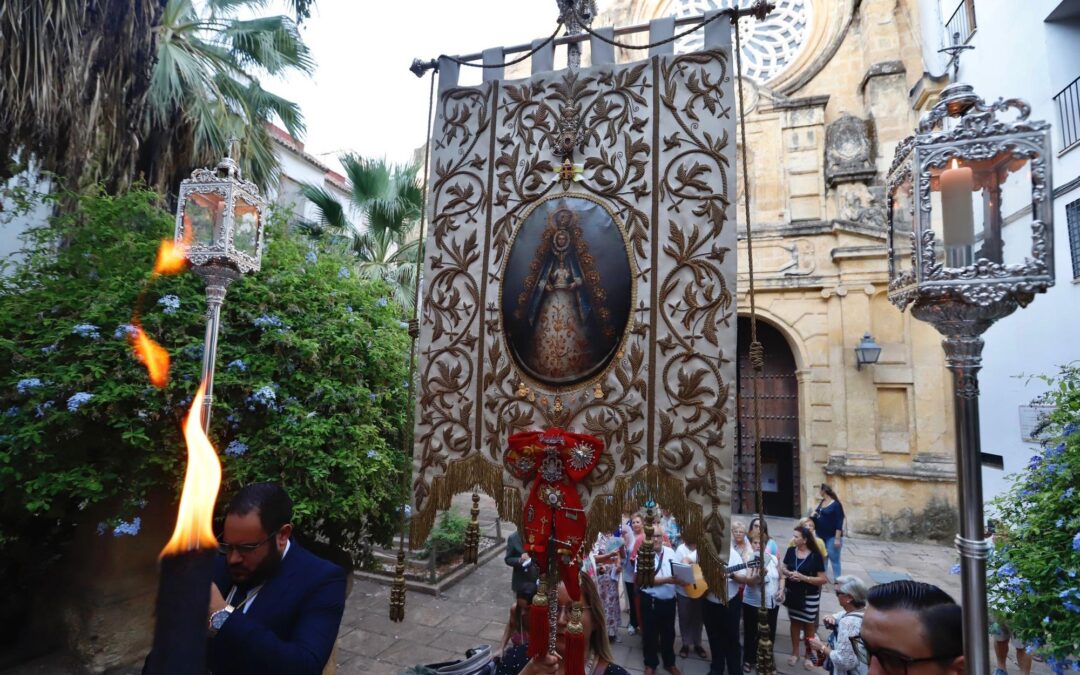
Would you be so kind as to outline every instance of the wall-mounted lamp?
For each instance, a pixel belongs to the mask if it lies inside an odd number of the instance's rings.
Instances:
[[[874,339],[868,331],[864,335],[859,344],[855,349],[857,369],[860,370],[862,365],[871,365],[876,364],[880,356],[882,348]]]

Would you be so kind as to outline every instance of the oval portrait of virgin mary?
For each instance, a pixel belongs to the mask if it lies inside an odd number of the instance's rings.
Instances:
[[[509,350],[522,373],[540,384],[561,390],[588,380],[604,370],[620,348],[631,312],[633,275],[624,236],[619,226],[602,204],[580,197],[560,197],[541,202],[527,217],[515,235],[504,269],[501,303],[503,325]]]

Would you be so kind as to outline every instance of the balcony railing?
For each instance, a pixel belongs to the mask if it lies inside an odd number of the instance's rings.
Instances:
[[[1063,143],[1061,152],[1064,152],[1080,144],[1080,76],[1053,97],[1057,108]]]
[[[945,45],[965,44],[975,32],[976,26],[974,0],[961,0],[945,24]]]

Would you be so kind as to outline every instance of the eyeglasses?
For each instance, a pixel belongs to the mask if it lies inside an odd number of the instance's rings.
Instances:
[[[219,542],[218,547],[218,551],[223,555],[228,556],[234,551],[244,556],[252,553],[275,537],[276,533],[270,535],[260,542],[247,544],[231,544]]]
[[[907,675],[909,667],[914,664],[935,661],[947,661],[954,657],[943,657],[937,656],[918,658],[914,658],[886,649],[873,649],[859,636],[851,636],[850,642],[857,657],[861,663],[869,665],[873,659],[877,660],[883,672],[887,675]]]

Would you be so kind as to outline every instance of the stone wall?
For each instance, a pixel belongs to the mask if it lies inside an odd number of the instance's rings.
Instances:
[[[739,254],[739,308],[744,315],[749,307],[743,200],[749,198],[754,239],[756,299],[759,316],[779,329],[788,340],[798,367],[800,427],[800,488],[806,512],[816,503],[816,485],[824,481],[835,484],[845,505],[852,531],[889,536],[925,536],[943,529],[942,516],[956,500],[951,388],[937,332],[895,309],[885,296],[888,282],[884,177],[897,143],[914,130],[917,120],[907,94],[923,72],[915,0],[816,0],[804,49],[787,69],[769,81],[746,86],[749,196],[745,195],[740,176],[738,215],[743,234]],[[672,13],[675,0],[623,0],[602,5],[601,25],[637,23]],[[854,348],[867,331],[884,347],[877,365],[856,369]]]

